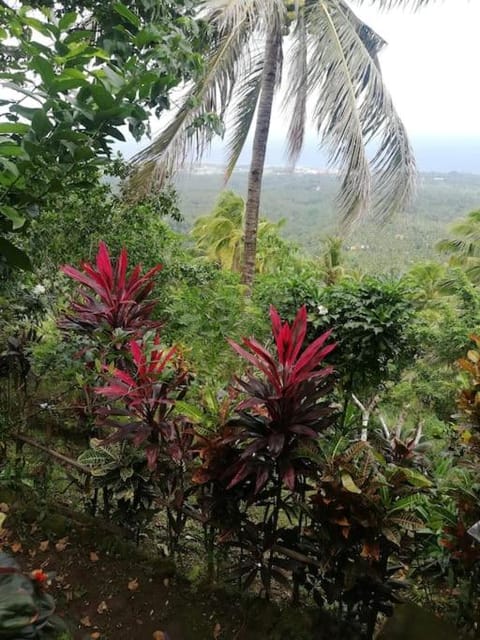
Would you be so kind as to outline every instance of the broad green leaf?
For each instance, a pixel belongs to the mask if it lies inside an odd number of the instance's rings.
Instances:
[[[0,156],[7,157],[16,157],[24,155],[24,151],[22,147],[12,142],[6,142],[4,143],[0,143]]]
[[[28,132],[30,128],[27,124],[21,123],[8,123],[2,122],[0,125],[0,134],[18,134],[23,135]]]
[[[51,37],[52,31],[54,30],[52,25],[46,24],[35,18],[29,17],[25,17],[21,20],[25,25],[30,27],[34,29],[43,35],[47,37]]]
[[[61,32],[62,31],[66,31],[72,27],[75,23],[77,19],[77,14],[74,12],[69,12],[64,15],[63,15],[59,21],[58,26]]]
[[[90,88],[91,93],[96,104],[102,109],[110,109],[115,106],[115,101],[109,92],[100,84],[93,84]]]
[[[87,30],[75,30],[66,37],[63,41],[64,44],[68,45],[72,43],[78,42],[82,40],[86,41],[90,41],[92,37],[92,32]]]
[[[20,269],[30,271],[32,270],[32,265],[29,258],[25,252],[14,245],[8,240],[6,238],[0,237],[0,256],[3,256],[9,266]]]
[[[125,84],[124,79],[122,76],[111,68],[107,66],[104,70],[104,74],[110,84],[113,88],[118,90],[122,88]]]
[[[46,136],[50,132],[52,127],[50,121],[43,110],[37,110],[37,112],[32,119],[32,128],[35,132],[38,138],[40,139]]]
[[[87,85],[88,83],[86,79],[81,80],[74,78],[57,78],[50,87],[57,93],[68,92],[74,89]]]
[[[122,3],[114,3],[113,7],[115,11],[129,22],[138,29],[141,24],[140,18],[136,15],[127,7]]]
[[[31,62],[31,66],[34,70],[38,72],[41,77],[43,82],[48,88],[53,83],[56,77],[55,71],[52,65],[48,60],[43,57],[35,56]]]
[[[10,107],[10,111],[18,114],[24,118],[31,121],[38,109],[29,107],[26,107],[22,105],[13,105]]]
[[[0,205],[0,213],[7,217],[11,221],[13,226],[13,230],[17,230],[23,227],[26,221],[24,217],[14,208],[10,206],[6,205]]]
[[[431,481],[427,478],[421,473],[413,469],[407,468],[402,468],[401,471],[405,477],[408,482],[413,486],[420,488],[427,488],[432,485]]]
[[[126,141],[126,140],[124,136],[120,130],[114,127],[108,126],[107,126],[103,128],[103,132],[108,135],[118,140],[123,142]]]
[[[10,173],[14,178],[18,177],[19,173],[17,166],[12,162],[6,158],[0,157],[0,166],[3,166],[3,170]]]

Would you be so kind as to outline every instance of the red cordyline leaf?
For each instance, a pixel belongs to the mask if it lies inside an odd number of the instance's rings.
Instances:
[[[328,375],[333,371],[330,367],[319,371],[318,368],[327,355],[335,348],[335,344],[324,346],[331,334],[331,330],[324,333],[306,348],[304,352],[300,355],[307,330],[307,317],[306,306],[301,306],[291,326],[288,322],[282,323],[280,317],[276,309],[272,306],[270,310],[272,329],[276,344],[278,360],[254,339],[243,338],[243,344],[249,351],[232,340],[227,340],[233,349],[256,368],[263,372],[268,380],[279,394],[285,393],[288,387],[299,384],[312,377],[322,377]]]
[[[165,351],[160,348],[160,340],[157,335],[154,340],[154,347],[151,351],[147,343],[131,340],[129,346],[133,364],[128,372],[118,368],[104,367],[107,377],[107,385],[95,389],[96,394],[105,396],[110,402],[116,401],[117,405],[110,405],[99,409],[97,413],[98,423],[106,427],[112,427],[116,430],[106,441],[115,441],[126,439],[138,446],[148,442],[146,453],[149,469],[156,467],[161,445],[169,456],[176,461],[183,453],[179,443],[173,443],[175,431],[170,411],[176,400],[184,393],[188,374],[178,361],[174,362],[167,378],[163,377],[166,367],[172,360],[176,352],[175,347]],[[185,447],[188,439],[184,439]]]
[[[233,464],[230,459],[221,477],[228,481],[227,488],[231,488],[255,474],[254,493],[259,492],[266,484],[271,474],[277,469],[282,481],[289,490],[294,491],[297,477],[303,474],[309,463],[297,454],[302,444],[314,442],[331,423],[332,409],[325,399],[331,387],[325,380],[333,371],[332,367],[323,365],[324,359],[335,348],[336,344],[325,344],[332,333],[327,331],[302,351],[307,332],[307,313],[305,307],[300,308],[292,324],[282,322],[275,308],[271,306],[270,315],[277,353],[272,353],[252,338],[243,338],[242,346],[229,339],[230,346],[262,375],[257,377],[250,373],[243,379],[237,380],[238,386],[247,396],[237,408],[237,417],[229,422],[233,428],[233,434],[223,439],[224,444],[229,444],[236,450],[237,462]]]
[[[87,262],[82,263],[80,271],[71,266],[66,265],[61,268],[62,272],[81,284],[78,294],[81,300],[71,304],[70,311],[59,323],[62,328],[92,331],[106,325],[113,329],[120,328],[127,331],[132,331],[159,326],[149,318],[155,306],[155,301],[146,301],[155,284],[154,277],[163,266],[157,265],[142,276],[140,264],[135,267],[127,278],[128,260],[127,250],[123,248],[114,267],[107,246],[101,241],[94,265]]]
[[[272,328],[277,348],[278,357],[281,364],[288,367],[297,357],[303,344],[307,330],[307,314],[305,304],[299,310],[291,327],[286,323],[282,325],[280,317],[276,309],[272,305],[270,308],[270,316],[272,324]]]

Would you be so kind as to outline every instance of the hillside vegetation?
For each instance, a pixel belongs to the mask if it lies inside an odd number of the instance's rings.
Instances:
[[[356,227],[345,240],[346,246],[353,249],[347,253],[348,262],[370,272],[404,272],[418,260],[433,259],[439,254],[435,249],[436,243],[448,234],[448,227],[451,222],[480,206],[480,175],[452,173],[444,174],[429,173],[420,175],[416,196],[406,212],[398,214],[391,222],[380,228],[378,223],[368,221]],[[321,251],[321,239],[337,231],[338,219],[335,212],[335,198],[338,186],[337,178],[333,175],[292,173],[272,169],[266,172],[261,210],[263,215],[273,221],[287,219],[280,235],[300,245],[308,254],[315,256]],[[209,173],[200,172],[184,173],[178,177],[176,182],[180,196],[181,208],[184,220],[178,228],[187,232],[197,217],[210,211],[223,185],[223,175],[220,168],[211,168]],[[246,171],[236,171],[229,183],[228,187],[244,196],[246,192],[247,176]]]

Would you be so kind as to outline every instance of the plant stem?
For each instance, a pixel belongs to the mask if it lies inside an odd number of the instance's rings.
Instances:
[[[265,593],[267,601],[270,601],[273,563],[274,557],[274,546],[276,541],[280,508],[281,501],[282,481],[279,473],[277,473],[277,482],[274,505],[274,509],[272,517],[272,528],[271,535],[272,539],[267,572],[267,581],[265,587]]]

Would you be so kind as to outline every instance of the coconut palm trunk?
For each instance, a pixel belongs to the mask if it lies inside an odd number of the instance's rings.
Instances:
[[[260,200],[269,131],[278,70],[281,40],[277,29],[274,29],[267,40],[265,54],[265,62],[261,86],[252,152],[252,156],[249,174],[245,218],[244,243],[244,259],[242,280],[250,294],[255,275],[257,240]]]

